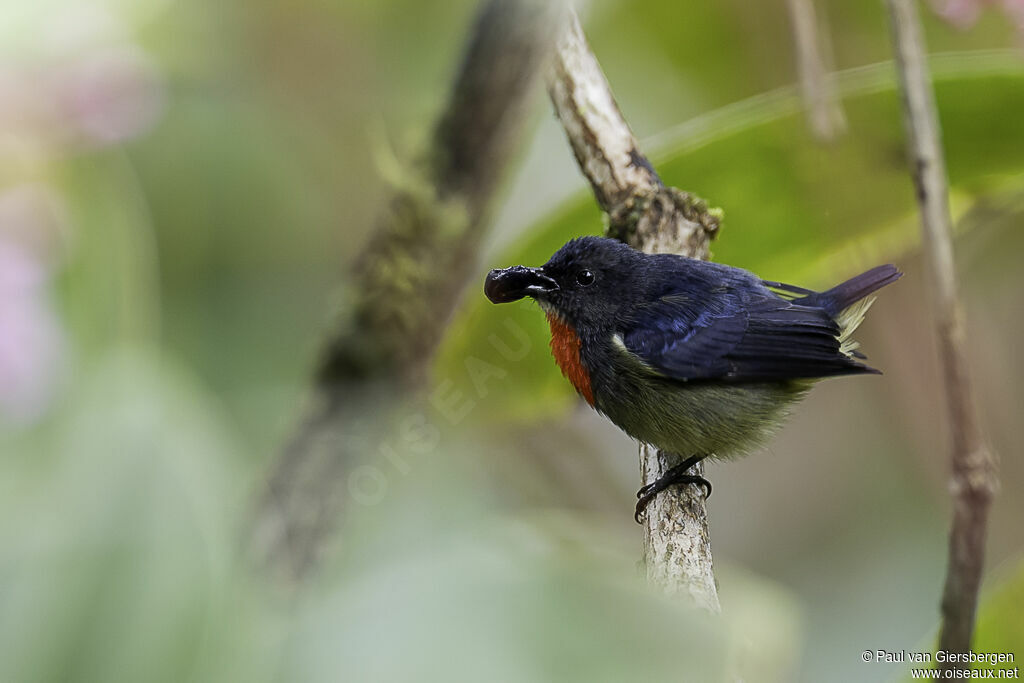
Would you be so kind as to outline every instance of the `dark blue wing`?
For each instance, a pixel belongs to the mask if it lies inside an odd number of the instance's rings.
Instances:
[[[875,371],[840,351],[839,326],[824,309],[787,300],[760,286],[752,286],[718,286],[704,290],[698,297],[676,293],[668,294],[636,310],[632,324],[621,334],[625,348],[658,373],[682,381],[716,379],[739,382],[809,378]]]

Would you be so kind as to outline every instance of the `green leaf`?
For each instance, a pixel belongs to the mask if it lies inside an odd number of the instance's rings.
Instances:
[[[713,249],[715,260],[750,269],[765,278],[812,287],[825,287],[879,262],[899,260],[919,244],[912,182],[907,173],[900,106],[891,63],[845,71],[837,78],[849,124],[849,133],[829,146],[814,142],[807,131],[797,92],[789,88],[759,96],[699,117],[644,144],[666,183],[694,192],[725,211],[725,225]],[[532,419],[572,406],[573,390],[559,374],[547,351],[547,326],[541,313],[529,302],[495,307],[480,295],[472,296],[452,327],[437,359],[438,390],[471,403],[476,418]],[[948,162],[954,217],[963,213],[975,197],[1024,180],[1024,64],[1015,53],[973,52],[937,56],[932,64]],[[601,232],[600,214],[589,194],[578,196],[527,232],[522,241],[491,266],[540,265],[570,237]],[[491,382],[480,382],[480,367],[487,368]]]
[[[976,621],[974,638],[971,648],[973,653],[989,656],[1003,654],[1013,655],[1013,662],[975,662],[969,668],[981,670],[994,670],[998,678],[998,670],[1018,670],[1018,679],[1022,655],[1024,655],[1024,621],[1021,617],[1021,610],[1024,605],[1024,559],[1017,559],[1015,566],[991,587],[985,589],[982,595]],[[938,667],[937,658],[938,628],[935,633],[917,647],[914,651],[930,653],[934,662],[922,668],[934,669]],[[908,665],[902,680],[909,681],[915,679],[909,670],[922,665]]]
[[[1018,562],[1016,567],[1007,579],[1000,582],[992,589],[985,592],[977,618],[973,651],[979,653],[1014,653],[1016,663],[1001,668],[1020,667],[1024,651],[1024,621],[1021,617],[1021,611],[1024,606],[1024,560]],[[988,668],[984,663],[973,667],[981,669]]]

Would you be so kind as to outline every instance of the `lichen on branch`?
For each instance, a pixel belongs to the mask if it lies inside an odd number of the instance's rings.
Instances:
[[[673,253],[701,259],[709,258],[709,243],[719,230],[723,212],[689,193],[664,185],[650,161],[640,152],[637,141],[621,113],[598,62],[588,46],[577,17],[572,15],[557,42],[555,57],[548,78],[549,95],[583,174],[587,177],[599,205],[608,217],[608,234],[648,253]],[[699,606],[713,612],[720,612],[704,496],[696,487],[674,487],[664,491],[648,505],[644,522],[644,554],[648,579],[671,595],[687,595]],[[678,461],[678,457],[641,445],[639,456],[643,484],[653,482]],[[704,472],[700,462],[690,471],[698,476]]]

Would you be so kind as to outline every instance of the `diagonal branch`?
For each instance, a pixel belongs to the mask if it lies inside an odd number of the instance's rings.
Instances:
[[[355,464],[372,456],[389,430],[387,422],[396,405],[422,385],[426,370],[472,268],[497,187],[513,156],[528,106],[564,15],[560,4],[543,0],[486,0],[479,11],[448,101],[422,160],[398,180],[379,218],[374,238],[359,258],[352,280],[353,299],[341,314],[327,344],[314,381],[312,400],[288,445],[275,463],[255,522],[254,551],[260,559],[288,577],[297,579],[312,567],[350,492]]]
[[[985,444],[976,412],[966,352],[967,344],[963,310],[959,300],[952,240],[952,224],[948,206],[947,178],[940,137],[940,129],[922,35],[914,0],[888,0],[895,55],[903,97],[905,125],[909,136],[908,144],[920,211],[923,239],[930,264],[932,305],[945,383],[952,440],[952,490],[954,510],[949,540],[949,557],[942,606],[942,624],[939,649],[954,652],[966,652],[970,649],[983,566],[988,513],[997,485],[995,458]],[[947,663],[942,668],[970,668],[969,663]]]
[[[593,189],[597,202],[609,217],[608,234],[647,252],[669,252],[704,259],[709,255],[708,244],[719,228],[720,212],[708,209],[703,201],[675,188],[665,187],[649,161],[639,151],[637,142],[619,110],[604,75],[587,44],[577,17],[573,15],[558,42],[554,63],[548,79],[548,91],[580,167]],[[648,507],[645,522],[645,556],[648,578],[671,594],[689,594],[698,605],[715,612],[720,610],[712,562],[712,556],[704,496],[695,487],[675,487],[661,493]],[[678,461],[678,457],[643,445],[639,451],[643,483],[653,482]],[[703,469],[699,463],[691,472],[702,475]]]

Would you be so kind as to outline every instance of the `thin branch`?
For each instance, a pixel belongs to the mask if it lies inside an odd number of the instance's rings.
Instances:
[[[793,27],[801,92],[811,130],[818,139],[829,142],[846,131],[846,120],[838,98],[831,66],[831,47],[827,31],[822,30],[821,23],[816,15],[813,0],[787,0],[787,6]]]
[[[940,138],[940,128],[915,0],[887,0],[904,107],[904,115],[925,247],[930,264],[932,303],[948,405],[952,442],[952,475],[953,517],[949,540],[949,557],[942,606],[942,625],[938,649],[955,652],[968,652],[971,644],[983,567],[988,513],[997,485],[995,459],[984,440],[977,417],[967,359],[966,331],[955,269],[946,172]],[[945,664],[941,668],[969,668],[969,664]]]
[[[424,159],[398,180],[377,224],[376,234],[359,259],[350,283],[355,299],[341,313],[316,374],[312,399],[298,428],[273,468],[255,525],[254,554],[287,577],[300,578],[314,563],[346,500],[346,478],[358,462],[374,454],[396,404],[421,387],[428,366],[472,268],[498,182],[512,159],[535,83],[547,61],[564,14],[564,7],[544,0],[488,0],[481,5],[445,110],[439,120]]]
[[[555,60],[548,81],[548,91],[580,167],[593,189],[597,201],[609,218],[608,234],[645,251],[676,253],[703,259],[708,257],[708,245],[718,228],[721,215],[690,194],[664,186],[649,161],[640,153],[637,142],[619,110],[607,82],[584,37],[577,17],[573,14],[557,44]],[[674,487],[660,494],[648,507],[645,522],[645,558],[648,578],[671,594],[689,594],[698,605],[715,612],[720,610],[714,574],[704,495],[694,487]],[[644,446],[639,450],[643,483],[652,482],[679,460],[677,456]],[[702,465],[697,465],[692,472],[702,474]]]

